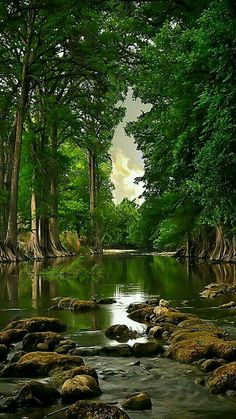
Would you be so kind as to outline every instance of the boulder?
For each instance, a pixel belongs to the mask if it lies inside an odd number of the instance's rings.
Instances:
[[[150,317],[153,313],[153,307],[149,306],[147,307],[146,307],[132,311],[128,314],[128,318],[129,318],[140,323],[149,324],[150,321]]]
[[[97,381],[92,377],[88,375],[77,375],[72,378],[67,379],[62,386],[61,390],[62,398],[63,402],[68,402],[80,400],[86,398],[99,396],[102,393]]]
[[[165,322],[176,324],[177,324],[185,320],[192,318],[196,317],[195,316],[185,313],[183,313],[177,310],[163,306],[156,306],[158,307],[154,308],[153,312],[156,318],[155,320],[151,320],[156,323]]]
[[[163,353],[164,352],[163,347],[163,346],[158,343],[153,341],[148,341],[150,342],[137,342],[133,345],[132,350],[134,356],[141,357],[151,356]]]
[[[161,307],[169,308],[170,304],[168,303],[170,302],[164,299],[160,299],[159,304],[160,308]]]
[[[121,325],[117,324],[109,327],[105,330],[105,336],[110,339],[114,339],[115,340],[124,342],[130,340],[128,339],[134,338],[137,336],[137,332],[130,330],[126,325],[122,324]]]
[[[7,357],[8,352],[8,348],[3,344],[0,344],[0,362],[4,361]]]
[[[10,329],[21,329],[25,330],[30,333],[35,332],[51,331],[52,332],[62,332],[66,330],[67,326],[59,320],[55,318],[43,317],[31,317],[33,318],[29,318],[18,320],[13,321],[6,326],[4,330],[4,331],[8,331]]]
[[[224,393],[231,391],[235,391],[236,389],[236,362],[232,362],[232,363],[227,364],[218,368],[210,374],[210,375],[207,381],[207,386],[210,392],[215,394]]]
[[[60,334],[53,332],[35,332],[33,333],[28,333],[24,338],[22,342],[22,346],[23,350],[28,351],[33,351],[42,350],[42,345],[38,345],[43,343],[45,348],[44,350],[47,351],[52,351],[59,343],[62,339],[62,337]]]
[[[129,396],[126,399],[123,403],[122,406],[124,409],[131,410],[149,410],[152,408],[152,404],[150,396],[146,393],[136,393],[136,394]]]
[[[221,328],[211,323],[205,321],[198,318],[193,318],[180,322],[178,325],[175,332],[172,337],[173,338],[177,335],[183,331],[194,332],[201,331],[210,333],[220,338],[222,338],[226,335],[225,331]]]
[[[47,376],[52,369],[59,368],[62,370],[66,370],[71,369],[75,367],[83,365],[83,360],[79,356],[69,355],[64,355],[58,354],[54,352],[31,352],[24,355],[20,358],[18,362],[8,365],[0,372],[0,376],[5,377],[34,377]]]
[[[208,359],[214,357],[218,358],[222,358],[228,361],[232,361],[236,359],[236,341],[226,341],[217,337],[212,333],[200,331],[194,332],[184,331],[180,334],[176,335],[174,334],[171,339],[171,345],[167,352],[167,356],[176,360],[180,362],[187,363],[192,363],[200,359],[204,358]]]
[[[58,370],[56,369],[52,371],[52,375],[51,379],[52,383],[58,387],[61,387],[64,383],[66,380],[76,377],[74,376],[85,375],[90,376],[94,378],[97,382],[98,384],[98,377],[96,372],[94,368],[91,367],[86,365],[81,365],[83,366],[76,367],[69,370],[64,371]]]
[[[160,300],[160,296],[155,296],[157,297],[152,297],[146,300],[145,303],[147,304],[155,307],[159,305]]]
[[[55,400],[61,397],[60,392],[50,384],[42,383],[38,381],[33,381],[33,380],[23,385],[23,386],[18,393],[16,397],[19,406],[25,407],[28,406],[37,406],[41,404],[45,405],[53,404]]]
[[[102,402],[90,401],[80,401],[69,407],[65,414],[66,419],[77,419],[81,418],[86,419],[130,419],[130,417],[123,411],[116,406],[107,404]]]
[[[28,333],[26,329],[19,329],[15,328],[17,329],[11,329],[0,332],[0,344],[3,344],[7,346],[8,347],[13,343],[15,343],[21,341],[26,334]]]

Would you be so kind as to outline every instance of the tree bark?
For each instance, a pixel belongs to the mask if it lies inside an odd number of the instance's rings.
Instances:
[[[34,24],[36,13],[34,9],[30,12],[29,21],[27,34],[27,38],[24,57],[22,66],[21,81],[19,103],[16,116],[16,129],[13,158],[12,163],[10,196],[8,222],[5,244],[7,248],[7,253],[10,259],[16,260],[18,258],[17,237],[17,216],[18,194],[19,175],[21,155],[21,150],[23,129],[26,107],[28,99],[30,84],[29,76],[27,72],[30,61],[31,48]]]
[[[91,227],[91,234],[92,240],[91,240],[94,253],[101,254],[103,253],[101,229],[97,212],[98,207],[97,206],[98,197],[99,189],[98,175],[97,166],[96,155],[89,150],[89,201],[90,205]]]

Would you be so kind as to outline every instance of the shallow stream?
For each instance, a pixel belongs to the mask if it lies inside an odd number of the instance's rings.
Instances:
[[[236,279],[236,266],[228,264],[185,263],[171,258],[151,255],[110,254],[102,256],[94,256],[59,259],[41,262],[0,265],[0,330],[15,316],[30,317],[34,315],[56,317],[68,324],[67,336],[77,341],[79,346],[114,345],[118,342],[106,339],[103,331],[112,324],[126,324],[144,334],[145,326],[127,319],[126,308],[130,303],[144,301],[149,297],[158,295],[170,301],[171,305],[184,311],[194,313],[200,317],[217,323],[230,332],[232,336],[236,336],[236,322],[235,311],[218,309],[219,305],[232,300],[236,297],[223,297],[212,300],[199,299],[199,293],[209,282],[222,282],[233,283]],[[236,413],[236,403],[222,396],[210,395],[205,387],[194,383],[201,374],[199,370],[192,366],[178,364],[177,362],[162,358],[140,358],[140,365],[132,365],[137,358],[84,357],[85,363],[95,367],[99,375],[100,385],[103,393],[100,399],[104,401],[122,401],[125,394],[137,391],[148,391],[154,404],[152,411],[137,413],[127,412],[132,419],[155,418],[171,419],[186,418],[222,418],[227,419],[234,418]],[[117,302],[111,305],[105,305],[95,312],[83,314],[75,313],[66,310],[58,311],[48,309],[55,304],[56,298],[67,296],[80,299],[89,299],[93,297],[114,297]],[[47,410],[19,411],[13,414],[0,414],[0,418],[9,419],[29,418],[36,419],[43,418],[46,413],[58,409],[60,405]],[[17,391],[26,379],[0,379],[0,395],[9,395]],[[62,417],[62,413],[51,417],[53,418]],[[145,335],[139,339],[146,339]],[[134,341],[127,342],[132,345]]]

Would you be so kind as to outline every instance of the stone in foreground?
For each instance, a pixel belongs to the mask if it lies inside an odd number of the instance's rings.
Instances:
[[[88,375],[76,375],[76,376],[65,381],[63,385],[61,390],[62,398],[63,402],[68,402],[77,401],[86,398],[94,397],[98,396],[102,393],[97,381],[92,377]]]
[[[30,353],[23,355],[18,362],[11,364],[7,366],[1,371],[0,375],[4,377],[34,377],[47,376],[52,369],[59,368],[62,370],[67,370],[83,365],[83,361],[81,357],[72,355],[64,355],[58,354],[54,352],[30,352]]]
[[[149,341],[151,342],[137,342],[133,345],[132,350],[134,356],[141,357],[151,356],[163,353],[163,346],[155,342]]]
[[[86,401],[80,401],[75,404],[69,407],[65,415],[66,419],[124,419],[130,419],[130,417],[123,411],[116,406],[111,405],[100,402]]]
[[[232,362],[232,363],[227,364],[217,369],[212,373],[210,375],[207,382],[207,386],[210,392],[215,394],[224,393],[236,390],[236,362]]]
[[[124,409],[131,410],[149,410],[152,408],[152,404],[150,396],[146,393],[140,393],[129,396],[123,403],[122,406]]]

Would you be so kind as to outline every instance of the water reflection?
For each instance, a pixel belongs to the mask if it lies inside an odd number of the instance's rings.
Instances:
[[[13,315],[7,312],[16,310],[27,311],[28,315],[37,312],[49,315],[48,308],[54,304],[53,298],[60,296],[68,296],[81,299],[89,299],[93,296],[115,297],[119,302],[115,306],[103,308],[96,313],[91,313],[77,317],[72,313],[66,311],[49,313],[68,321],[74,331],[81,328],[93,330],[98,330],[107,326],[110,322],[127,321],[124,308],[132,301],[142,301],[149,296],[158,295],[171,301],[174,306],[184,299],[191,300],[193,307],[208,308],[211,303],[199,299],[199,293],[205,285],[211,282],[221,282],[234,283],[236,266],[231,264],[214,264],[181,262],[171,258],[155,256],[138,256],[121,254],[89,257],[61,258],[38,262],[26,262],[18,264],[0,264],[0,308],[1,312],[0,327]]]

